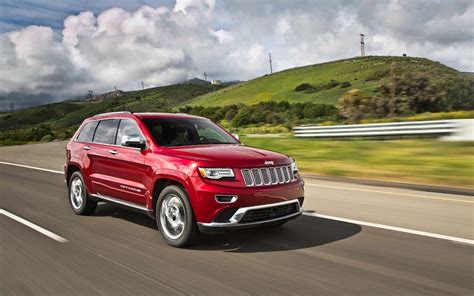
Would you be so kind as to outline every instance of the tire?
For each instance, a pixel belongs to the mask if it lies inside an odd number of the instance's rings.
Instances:
[[[87,215],[92,214],[95,210],[97,206],[97,202],[91,199],[84,184],[84,180],[80,172],[76,171],[71,176],[68,186],[69,203],[74,213],[78,215]]]
[[[184,189],[178,186],[170,185],[165,188],[160,194],[156,203],[155,216],[158,228],[165,242],[170,245],[176,247],[182,247],[191,245],[198,236],[199,232],[192,208],[187,195]]]

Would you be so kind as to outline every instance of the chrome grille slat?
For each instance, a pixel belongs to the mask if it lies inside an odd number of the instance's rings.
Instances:
[[[281,184],[288,183],[296,180],[294,172],[291,170],[291,166],[280,166],[276,167],[254,168],[242,169],[241,172],[243,180],[246,186],[250,187],[259,186],[265,186]]]

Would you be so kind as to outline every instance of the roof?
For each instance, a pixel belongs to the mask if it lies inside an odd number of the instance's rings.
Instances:
[[[146,112],[132,113],[128,111],[120,111],[116,112],[109,112],[105,113],[97,114],[91,117],[107,117],[105,118],[112,117],[137,117],[141,119],[146,118],[204,118],[202,117],[196,116],[183,113],[168,113],[150,112]]]

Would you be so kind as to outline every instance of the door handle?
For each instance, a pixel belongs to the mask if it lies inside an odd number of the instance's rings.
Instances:
[[[90,146],[84,146],[83,149],[86,150],[91,150]]]
[[[115,155],[118,153],[116,150],[108,150],[109,153]]]

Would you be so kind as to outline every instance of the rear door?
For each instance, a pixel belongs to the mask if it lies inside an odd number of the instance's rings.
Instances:
[[[114,183],[110,176],[114,173],[109,169],[114,156],[111,152],[115,141],[119,120],[120,119],[105,119],[100,121],[95,131],[93,142],[91,143],[89,152],[88,152],[91,164],[91,180],[94,193],[99,195],[113,197],[114,191]]]

